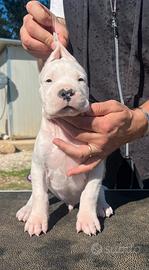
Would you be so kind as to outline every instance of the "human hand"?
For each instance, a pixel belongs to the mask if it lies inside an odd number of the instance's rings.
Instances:
[[[56,16],[49,11],[50,10],[37,1],[29,1],[26,6],[28,13],[24,18],[23,20],[23,24],[20,30],[20,35],[23,47],[31,54],[36,57],[38,58],[42,58],[44,60],[49,56],[51,52],[54,48],[53,35],[52,35],[54,31],[58,34],[58,37],[60,41],[65,47],[67,46],[68,38],[68,32],[65,23],[60,22],[56,17]]]
[[[108,100],[110,101],[95,103],[91,104],[90,111],[83,116],[71,117],[66,117],[63,119],[56,119],[56,121],[66,133],[74,139],[82,142],[83,144],[78,147],[69,144],[58,138],[53,139],[53,143],[56,145],[63,151],[72,158],[78,161],[80,165],[75,168],[70,168],[67,174],[70,176],[72,175],[89,172],[99,163],[104,159],[111,153],[122,145],[135,139],[143,135],[146,127],[146,120],[143,114],[139,109],[131,110],[127,107],[118,102],[113,100]]]

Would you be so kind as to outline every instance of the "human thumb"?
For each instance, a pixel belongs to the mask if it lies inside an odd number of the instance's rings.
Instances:
[[[119,102],[115,100],[109,100],[109,101],[94,103],[91,104],[90,107],[89,111],[85,113],[87,114],[85,115],[92,116],[102,116],[106,115],[110,113],[119,112],[123,111],[123,105]]]

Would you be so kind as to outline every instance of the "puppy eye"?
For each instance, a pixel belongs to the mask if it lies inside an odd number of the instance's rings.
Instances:
[[[51,79],[47,79],[46,82],[50,82],[49,83],[53,81]]]
[[[78,80],[79,82],[83,82],[85,80],[83,78],[79,78]]]

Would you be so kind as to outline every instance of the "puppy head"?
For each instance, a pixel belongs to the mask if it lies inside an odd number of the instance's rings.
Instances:
[[[44,115],[48,118],[53,118],[67,116],[74,116],[86,111],[88,110],[89,104],[88,98],[89,96],[89,91],[87,83],[87,76],[85,71],[76,60],[62,45],[63,44],[58,43],[56,48],[51,54],[47,60],[40,74],[40,93],[42,101]]]

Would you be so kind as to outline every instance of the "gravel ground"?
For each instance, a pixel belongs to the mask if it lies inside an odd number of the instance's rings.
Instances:
[[[9,171],[18,170],[29,169],[31,166],[32,151],[20,151],[22,152],[11,153],[13,154],[9,154],[3,155],[5,154],[0,154],[0,170],[3,171]]]
[[[22,151],[18,152],[9,154],[0,154],[0,190],[31,190],[31,183],[27,180],[27,176],[29,173],[31,166],[32,151]]]

